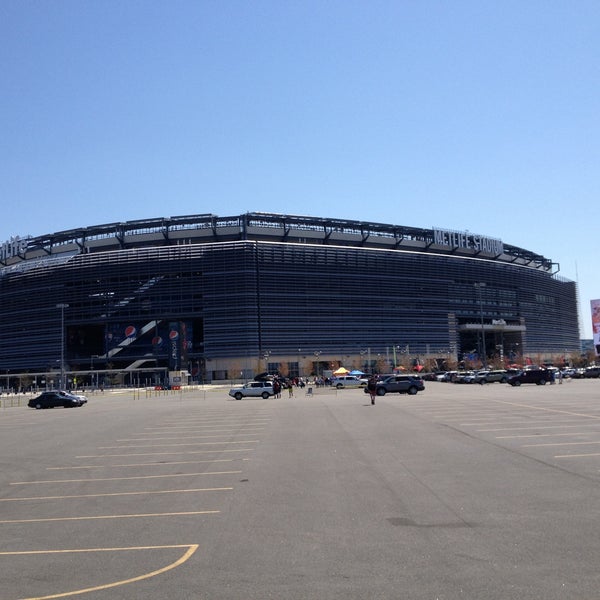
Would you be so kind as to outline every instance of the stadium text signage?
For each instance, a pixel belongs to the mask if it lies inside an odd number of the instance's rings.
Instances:
[[[11,257],[15,257],[25,252],[27,244],[26,240],[16,236],[17,237],[12,237],[1,245],[0,246],[0,260],[4,261]]]
[[[502,241],[495,238],[491,238],[466,232],[461,232],[439,229],[433,229],[434,244],[445,246],[453,248],[461,248],[491,253],[496,255],[503,254],[504,250]]]

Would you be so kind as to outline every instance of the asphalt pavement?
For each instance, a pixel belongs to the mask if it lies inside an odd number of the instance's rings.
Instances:
[[[425,391],[415,396],[385,395],[373,406],[362,390],[297,390],[293,398],[232,400],[224,390],[206,389],[161,395],[133,393],[96,395],[82,408],[42,410],[15,407],[0,409],[0,597],[4,600],[44,598],[211,600],[498,599],[591,599],[600,594],[600,380],[580,380],[545,386],[467,385],[427,382]]]

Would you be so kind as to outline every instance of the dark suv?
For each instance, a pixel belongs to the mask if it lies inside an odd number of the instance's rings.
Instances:
[[[378,396],[383,396],[387,393],[406,393],[410,395],[414,395],[425,389],[424,382],[420,377],[411,375],[388,375],[377,381],[376,388],[376,392]],[[365,388],[365,393],[369,393],[369,389]]]
[[[600,367],[596,366],[590,366],[592,367],[587,367],[584,372],[584,377],[587,378],[596,378],[600,377]]]
[[[508,383],[513,386],[519,386],[524,383],[533,383],[537,385],[544,385],[548,382],[552,382],[552,375],[551,371],[544,369],[532,369],[530,370],[525,370],[508,378]]]

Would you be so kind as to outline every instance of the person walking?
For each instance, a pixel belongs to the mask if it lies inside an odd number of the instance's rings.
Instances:
[[[281,386],[280,382],[276,379],[273,381],[273,385],[274,397],[276,398],[280,398],[281,396]]]
[[[371,376],[368,381],[367,386],[368,391],[370,395],[371,403],[371,405],[375,405],[375,400],[377,388],[377,383],[375,375],[371,375]]]

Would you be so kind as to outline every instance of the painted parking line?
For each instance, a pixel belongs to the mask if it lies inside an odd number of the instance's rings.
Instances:
[[[97,447],[102,450],[105,449],[115,449],[136,448],[159,447],[171,447],[190,446],[207,445],[230,444],[244,444],[257,443],[261,440],[240,440],[242,441],[206,442],[189,443],[177,444],[156,444],[136,445],[114,446],[103,446]]]
[[[127,579],[91,587],[50,595],[26,598],[22,600],[48,600],[78,595],[95,591],[99,591],[129,584],[147,579],[169,571],[183,564],[195,553],[199,546],[195,543],[190,545],[154,546],[141,547],[119,548],[77,549],[73,550],[14,552],[0,552],[0,555],[31,555],[79,553],[131,551],[181,548],[185,548],[186,552],[177,560],[157,570]]]
[[[224,431],[239,432],[244,432],[250,430],[264,430],[267,424],[258,423],[253,426],[237,426],[225,424],[221,424],[216,426],[210,426],[190,425],[178,427],[173,426],[169,427],[151,428],[146,428],[137,434],[148,436],[152,435],[169,434],[194,433],[208,433]]]
[[[218,459],[200,460],[178,461],[162,461],[146,463],[135,463],[100,465],[85,465],[75,466],[53,467],[46,467],[47,471],[68,470],[103,469],[116,468],[164,466],[172,465],[191,464],[231,462],[242,461],[249,461],[252,459],[246,458],[233,458],[229,459]]]
[[[244,472],[240,470],[233,471],[198,472],[194,473],[181,473],[162,475],[152,475],[140,476],[122,477],[104,478],[86,479],[88,478],[80,479],[50,480],[43,480],[23,482],[12,482],[8,485],[31,485],[44,484],[67,483],[99,482],[112,481],[119,481],[142,480],[166,478],[184,477],[188,477],[208,475],[219,475],[240,474]]]
[[[523,434],[508,436],[495,436],[495,439],[511,439],[530,438],[532,437],[537,438],[556,437],[589,435],[595,432],[570,432],[566,433],[558,433],[538,434],[534,433],[530,434]]]
[[[177,516],[191,516],[198,515],[219,514],[221,510],[204,510],[202,511],[176,512],[166,513],[149,513],[133,514],[107,515],[91,516],[42,518],[30,519],[0,520],[0,524],[19,524],[32,523],[53,522],[76,521],[101,520],[136,518],[151,518]]]
[[[583,453],[581,454],[556,455],[554,457],[555,459],[576,458],[591,457],[595,457],[600,456],[600,453]]]
[[[582,417],[595,420],[600,420],[600,415],[595,414],[583,413],[547,407],[543,407],[499,400],[490,400],[494,403],[528,409],[529,410],[546,412],[552,414],[561,414],[573,417]]]
[[[80,494],[76,495],[67,495],[45,496],[32,497],[10,498],[0,498],[0,503],[7,502],[33,501],[36,500],[49,500],[81,498],[115,497],[119,496],[152,495],[183,493],[210,492],[229,491],[233,490],[233,487],[221,487],[219,488],[207,488],[185,489],[150,491],[121,492],[115,493]]]
[[[216,430],[209,433],[212,435],[206,435],[202,432],[192,435],[178,435],[165,437],[157,435],[145,434],[145,437],[126,438],[118,439],[115,442],[132,442],[162,440],[172,440],[199,439],[242,435],[257,434],[260,432],[264,431],[264,428],[250,428],[250,430],[239,431],[237,430]]]
[[[590,423],[588,424],[579,422],[578,424],[570,425],[557,425],[541,426],[533,425],[530,427],[508,427],[489,429],[481,429],[476,432],[490,432],[513,431],[527,430],[534,429],[538,430],[555,429],[561,429],[581,427],[589,426],[590,427],[598,427],[598,423]]]
[[[0,556],[38,555],[60,554],[79,553],[110,552],[126,551],[147,550],[166,549],[189,548],[195,547],[197,549],[198,545],[185,544],[180,545],[170,545],[148,546],[124,547],[119,547],[70,549],[48,550],[11,551],[0,551]]]
[[[79,455],[75,457],[79,459],[88,458],[109,458],[143,456],[155,456],[178,455],[213,454],[217,453],[218,454],[238,452],[246,452],[254,450],[253,448],[244,448],[242,449],[221,449],[209,450],[187,451],[161,452],[138,453],[116,454],[86,455]]]
[[[152,427],[147,427],[143,429],[144,431],[155,432],[161,432],[175,430],[184,430],[200,428],[210,429],[214,427],[235,426],[262,425],[266,425],[270,423],[270,421],[258,420],[260,421],[245,421],[237,423],[223,422],[214,423],[211,425],[192,424],[188,422],[184,425],[164,425]]]
[[[566,446],[572,446],[589,445],[593,445],[600,444],[600,441],[587,441],[585,442],[562,442],[552,443],[532,444],[522,445],[521,447],[525,448],[536,447],[543,447]]]

